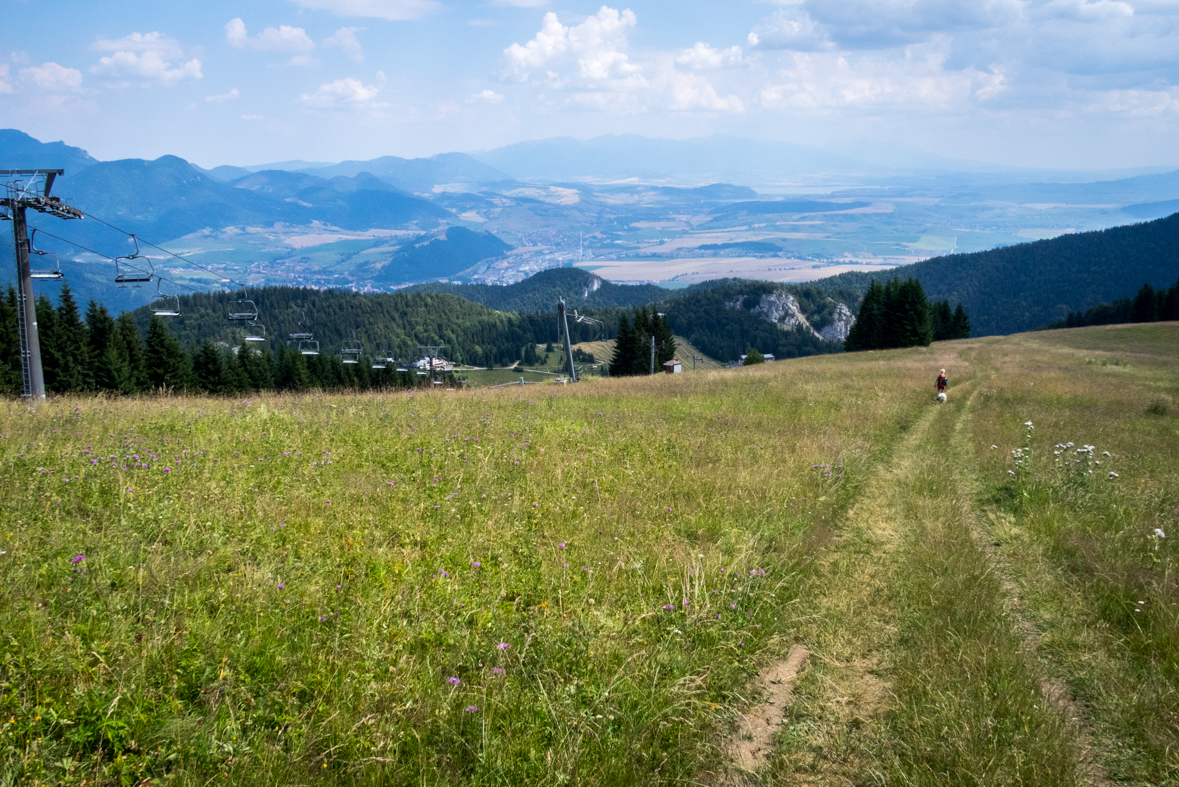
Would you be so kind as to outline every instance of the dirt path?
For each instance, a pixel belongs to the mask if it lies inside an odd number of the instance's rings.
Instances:
[[[730,784],[776,783],[842,785],[884,782],[1002,784],[1108,784],[1103,771],[1089,757],[1091,734],[1062,682],[1050,680],[1036,654],[1039,637],[972,506],[972,463],[969,458],[970,417],[975,384],[959,385],[949,405],[930,406],[866,485],[825,558],[792,654],[763,672],[757,687],[766,700],[740,715],[738,733],[730,743]]]

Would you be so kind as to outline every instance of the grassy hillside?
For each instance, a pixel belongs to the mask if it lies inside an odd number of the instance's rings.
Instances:
[[[56,399],[31,407],[15,400],[0,409],[0,688],[0,783],[539,784],[965,784],[1162,783],[1179,767],[1176,549],[1179,501],[1179,324],[1155,324],[942,343],[929,348],[826,356],[741,369],[541,387],[361,396],[258,396],[236,401],[195,398]],[[949,368],[950,402],[933,404],[933,374]]]
[[[896,275],[919,278],[930,299],[964,303],[975,336],[1002,334],[1031,330],[1100,304],[1131,296],[1145,283],[1165,288],[1179,278],[1179,213],[1155,221],[1092,232],[1070,234],[1047,240],[973,253],[933,258],[886,274],[847,273],[814,283],[819,286],[865,290],[873,278],[882,279]]]

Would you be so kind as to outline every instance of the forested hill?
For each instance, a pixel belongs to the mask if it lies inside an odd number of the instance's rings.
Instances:
[[[268,287],[250,292],[271,347],[285,342],[289,333],[306,329],[314,334],[322,354],[339,354],[344,339],[351,339],[353,330],[367,358],[386,348],[400,360],[413,357],[419,344],[444,345],[444,355],[452,361],[482,366],[507,364],[520,358],[525,344],[557,341],[556,322],[550,315],[506,313],[445,293],[363,294],[345,291],[281,287]],[[236,295],[216,293],[180,297],[180,317],[168,319],[168,327],[186,348],[193,348],[206,340],[235,347],[243,341],[247,326],[227,320],[229,306],[241,311]],[[571,325],[571,334],[576,341],[595,339],[600,331],[592,326]],[[146,306],[132,312],[137,325],[144,334],[153,314]],[[305,313],[304,328],[298,326]]]
[[[845,287],[864,292],[872,279],[886,279],[894,276],[918,278],[930,299],[964,304],[975,336],[1013,333],[1034,329],[1064,318],[1071,312],[1083,312],[1101,303],[1133,296],[1145,282],[1164,289],[1179,277],[1179,213],[1154,221],[1077,234],[981,252],[933,258],[886,274],[848,273],[815,282],[817,286],[835,289]]]
[[[428,283],[406,288],[405,292],[440,292],[449,293],[498,310],[524,312],[550,312],[556,310],[558,298],[564,298],[569,307],[591,308],[634,307],[664,300],[674,295],[674,291],[652,285],[620,285],[609,282],[587,271],[575,267],[543,271],[515,284],[505,285]]]

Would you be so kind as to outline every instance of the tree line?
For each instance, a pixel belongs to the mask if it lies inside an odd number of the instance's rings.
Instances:
[[[970,322],[961,302],[952,312],[948,301],[929,302],[920,281],[914,278],[903,280],[893,278],[882,284],[878,279],[871,282],[860,305],[858,316],[844,344],[846,351],[853,351],[921,346],[927,346],[933,341],[966,338],[970,336]]]
[[[47,390],[57,394],[103,393],[122,395],[168,390],[221,394],[234,394],[263,391],[299,391],[313,389],[347,389],[358,390],[408,388],[420,383],[417,374],[397,371],[393,366],[374,370],[366,357],[357,364],[343,364],[340,356],[332,352],[308,357],[277,342],[273,350],[261,349],[243,340],[238,347],[217,346],[208,338],[186,350],[161,316],[152,317],[142,333],[131,312],[113,317],[104,306],[91,298],[82,316],[68,284],[63,284],[57,306],[42,294],[35,303],[44,378]],[[22,391],[16,291],[10,286],[5,297],[0,299],[0,394],[19,395]]]
[[[1166,289],[1153,287],[1148,283],[1144,284],[1133,298],[1122,298],[1109,303],[1102,303],[1083,312],[1070,312],[1066,318],[1047,325],[1045,329],[1053,329],[1116,324],[1179,320],[1179,281]]]
[[[619,317],[614,352],[609,365],[609,375],[614,376],[628,376],[645,375],[651,373],[651,349],[654,342],[654,369],[662,372],[662,364],[673,359],[676,351],[676,343],[670,326],[665,316],[655,311],[648,312],[647,307],[640,307],[634,310],[630,319],[624,310]]]

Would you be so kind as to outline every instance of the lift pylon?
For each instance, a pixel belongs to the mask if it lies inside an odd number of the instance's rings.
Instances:
[[[45,399],[45,390],[32,286],[33,277],[29,262],[30,245],[26,215],[27,208],[62,219],[80,219],[84,216],[78,209],[50,195],[55,178],[64,174],[62,169],[20,169],[14,170],[0,170],[0,178],[7,179],[0,207],[6,209],[1,215],[12,222],[17,272],[17,315],[23,388],[23,396]]]

